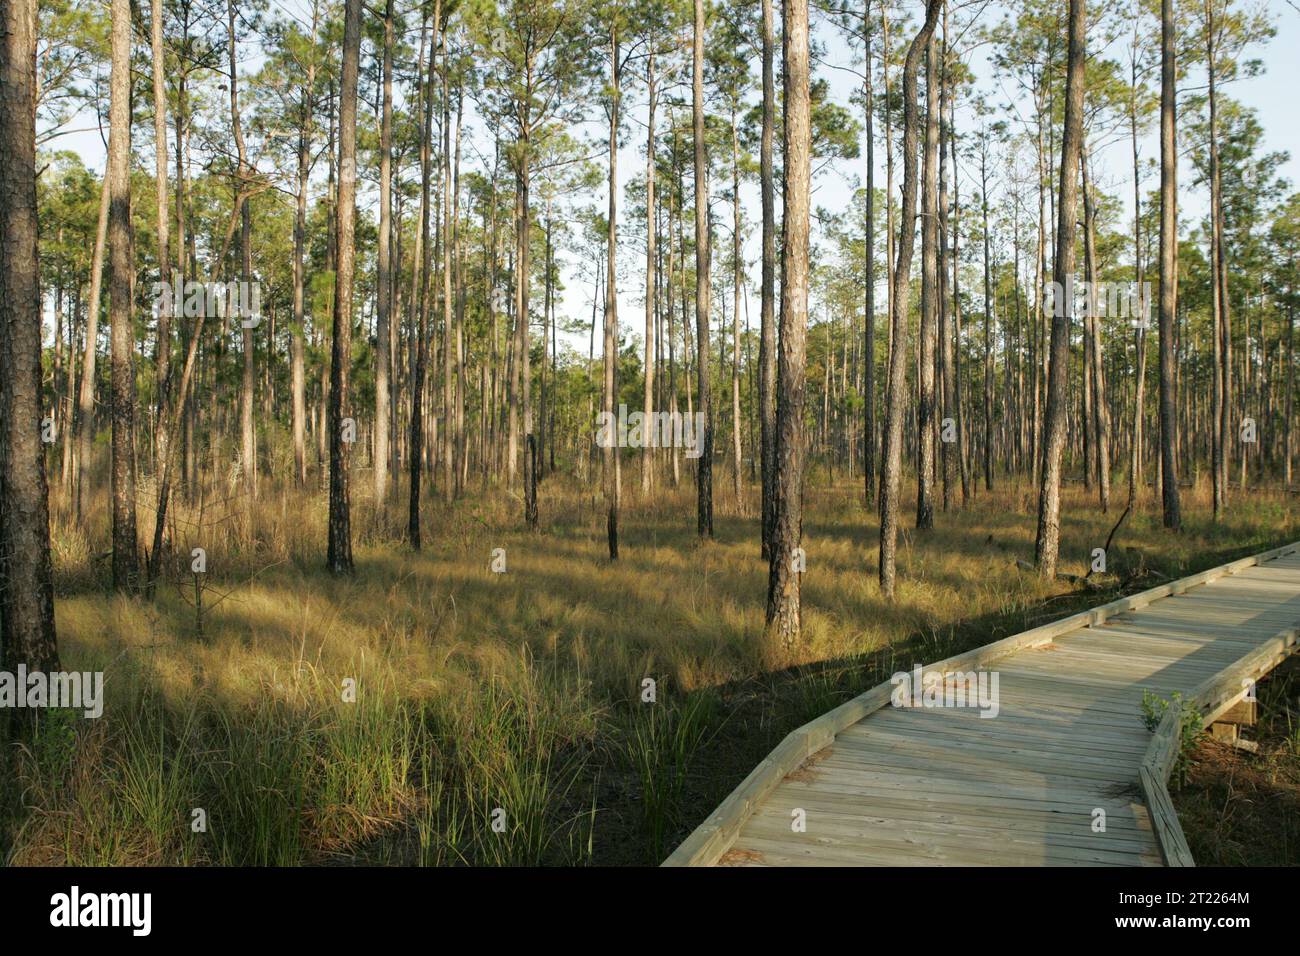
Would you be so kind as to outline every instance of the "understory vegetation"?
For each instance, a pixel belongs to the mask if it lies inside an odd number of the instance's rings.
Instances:
[[[109,527],[55,519],[57,622],[65,667],[106,672],[105,716],[96,722],[49,712],[30,743],[10,753],[0,838],[7,861],[18,864],[657,864],[789,730],[916,662],[935,660],[1106,599],[1296,538],[1296,509],[1285,493],[1260,492],[1220,523],[1210,521],[1206,488],[1190,490],[1183,534],[1161,530],[1158,509],[1142,508],[1125,520],[1111,545],[1108,574],[1048,583],[1016,565],[1033,547],[1030,486],[1009,484],[946,516],[942,530],[904,533],[898,600],[886,603],[875,586],[875,517],[864,509],[856,481],[809,487],[803,643],[789,651],[765,643],[762,598],[767,566],[757,554],[757,518],[728,507],[718,515],[716,541],[701,543],[691,525],[691,489],[663,490],[654,501],[628,503],[620,562],[603,559],[601,503],[566,478],[546,481],[539,532],[519,531],[508,494],[430,508],[435,535],[418,555],[401,543],[394,517],[379,514],[372,499],[357,501],[357,574],[340,582],[321,567],[316,547],[327,516],[323,493],[300,508],[295,493],[266,493],[246,511],[234,501],[178,509],[175,566],[150,604],[111,594],[102,551]],[[1066,489],[1062,570],[1081,578],[1116,520],[1081,505],[1082,491]],[[204,541],[206,574],[190,574],[189,547]],[[493,572],[493,549],[504,549],[505,572]],[[196,611],[196,577],[205,609]],[[1196,818],[1185,822],[1195,845]]]

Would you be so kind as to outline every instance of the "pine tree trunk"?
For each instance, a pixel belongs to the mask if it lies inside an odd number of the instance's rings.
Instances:
[[[56,671],[59,667],[54,614],[45,451],[41,438],[41,311],[39,285],[35,123],[37,0],[4,0],[0,5],[0,145],[0,218],[6,234],[0,245],[0,582],[0,665],[12,673],[20,663],[35,671]],[[114,11],[129,32],[126,0],[116,0]],[[25,709],[18,712],[25,721],[35,712]],[[114,53],[126,54],[124,45]]]
[[[134,593],[139,587],[133,454],[135,392],[133,361],[134,344],[133,323],[129,158],[131,150],[130,106],[130,63],[131,17],[129,0],[113,0],[111,23],[110,133],[107,172],[110,183],[110,203],[108,240],[110,275],[110,346],[112,442],[111,455],[112,527],[112,574],[114,589]]]
[[[905,375],[908,301],[917,209],[917,187],[918,105],[917,74],[921,58],[933,34],[945,0],[927,0],[925,21],[910,46],[903,67],[903,96],[904,118],[903,143],[904,171],[900,208],[901,224],[895,267],[891,275],[892,289],[890,302],[891,334],[882,471],[880,545],[878,574],[882,594],[891,601],[895,595],[896,557],[901,475],[903,413],[907,397]]]
[[[393,289],[391,255],[392,209],[392,83],[394,28],[394,0],[386,0],[384,15],[384,32],[382,74],[383,96],[380,141],[380,212],[377,258],[376,351],[374,433],[373,445],[374,491],[378,508],[383,509],[388,497],[390,368],[391,362],[390,324],[392,320]]]
[[[647,430],[653,420],[656,352],[655,341],[656,265],[656,167],[656,131],[655,124],[656,90],[655,57],[652,49],[647,59],[647,94],[648,100],[646,190],[646,226],[647,236],[644,391],[643,412]],[[647,440],[641,452],[641,491],[643,496],[648,495],[652,484],[654,458],[651,443]]]
[[[918,460],[916,526],[919,531],[933,528],[933,487],[935,476],[935,457],[936,353],[939,304],[938,276],[939,266],[938,230],[939,86],[937,78],[937,44],[933,32],[926,46],[926,122],[922,179],[922,275],[919,338],[919,400],[917,420]]]
[[[1181,516],[1175,450],[1177,426],[1175,388],[1174,341],[1177,300],[1177,279],[1178,257],[1176,177],[1177,173],[1176,108],[1176,33],[1174,19],[1173,0],[1161,0],[1162,33],[1161,82],[1161,193],[1160,248],[1159,357],[1161,476],[1164,527],[1181,530]]]
[[[714,430],[709,363],[710,276],[711,247],[708,208],[708,171],[706,153],[704,112],[704,51],[705,17],[704,0],[694,0],[693,68],[693,117],[696,253],[696,294],[695,299],[697,362],[696,375],[699,393],[698,412],[703,415],[704,426],[697,466],[697,533],[702,537],[713,537],[712,467]],[[610,289],[614,288],[611,271]]]
[[[110,199],[110,181],[106,171],[103,179],[94,250],[92,255],[89,296],[87,301],[86,322],[84,333],[83,360],[78,402],[78,450],[74,462],[74,476],[73,485],[76,515],[79,521],[83,520],[83,503],[85,488],[85,476],[90,466],[96,429],[95,400],[97,346],[103,267],[107,239]]]
[[[616,291],[616,249],[618,120],[620,103],[620,49],[616,19],[610,26],[611,86],[611,101],[609,105],[608,226],[606,254],[606,289]],[[609,428],[615,414],[617,345],[617,293],[606,295],[604,319],[603,358],[603,401],[606,423]],[[618,560],[619,489],[616,471],[619,452],[616,435],[615,440],[606,442],[603,452],[602,473],[607,509],[607,539],[610,560]]]
[[[808,0],[783,0],[783,200],[782,287],[776,447],[776,501],[770,559],[766,616],[768,640],[789,649],[801,639],[802,505],[806,443],[804,420],[807,322],[808,318],[811,131]]]
[[[770,558],[770,544],[775,506],[776,382],[775,277],[775,232],[773,150],[775,121],[773,0],[762,0],[762,124],[760,146],[760,186],[762,210],[760,336],[759,357],[759,397],[761,477],[761,557]],[[677,463],[674,456],[674,471]]]
[[[329,430],[330,454],[328,568],[334,574],[353,573],[353,562],[350,523],[350,496],[349,481],[351,441],[345,441],[344,426],[351,413],[350,390],[353,287],[355,260],[357,92],[362,0],[345,0],[343,51],[339,107],[340,145],[338,202],[336,211],[337,261],[335,277]]]

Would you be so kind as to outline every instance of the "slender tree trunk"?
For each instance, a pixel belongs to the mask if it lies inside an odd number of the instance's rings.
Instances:
[[[159,280],[170,287],[172,278],[171,261],[169,253],[168,166],[167,130],[163,40],[163,0],[151,0],[151,62],[154,114],[156,202]],[[170,322],[175,305],[170,295],[164,295],[159,302],[155,370],[159,417],[161,413],[170,370],[171,340]],[[161,462],[167,453],[157,442],[160,431],[155,431],[155,472],[161,470]]]
[[[249,300],[252,266],[251,205],[246,198],[243,202],[240,245],[241,253],[241,280],[244,288],[242,301],[246,307],[230,317],[239,321],[242,341],[242,374],[240,392],[241,471],[245,492],[253,499],[257,493],[257,462],[254,417],[254,355],[255,347],[253,331],[257,319],[246,311]],[[238,192],[246,194],[251,176],[239,110],[235,31],[235,5],[233,0],[227,0],[228,26],[229,84],[232,129],[238,156]]]
[[[1289,305],[1287,319],[1286,370],[1286,389],[1284,401],[1284,460],[1284,483],[1289,489],[1292,483],[1294,452],[1294,405],[1295,383],[1295,353],[1294,348],[1295,326],[1295,312],[1294,305]],[[1294,270],[1294,255],[1291,266]]]
[[[697,360],[696,375],[699,393],[698,410],[704,417],[703,435],[700,444],[701,455],[697,461],[697,532],[702,537],[713,537],[712,465],[713,451],[713,415],[709,363],[710,271],[711,249],[708,202],[708,174],[705,135],[704,108],[704,51],[705,17],[704,0],[694,0],[693,73],[693,118],[696,252],[696,295],[695,299]],[[611,271],[610,289],[614,288]]]
[[[610,291],[605,300],[603,354],[603,402],[607,428],[611,427],[615,412],[617,345],[617,282],[616,273],[617,161],[620,96],[620,46],[617,22],[619,10],[613,9],[610,29],[611,97],[609,105],[608,226],[606,261],[606,288]],[[616,434],[614,440],[604,444],[602,470],[607,509],[607,534],[610,560],[618,560],[619,487],[616,471],[619,452]]]
[[[337,247],[331,364],[329,526],[327,564],[333,574],[353,573],[353,563],[350,522],[349,474],[352,443],[344,433],[345,425],[351,423],[350,389],[353,286],[355,259],[357,89],[361,24],[361,0],[345,0],[344,30],[339,113],[340,138],[339,182],[336,222]]]
[[[865,248],[865,322],[864,345],[864,433],[863,437],[864,489],[864,501],[868,508],[876,502],[877,443],[875,357],[875,225],[874,178],[874,106],[872,76],[872,41],[871,0],[865,0],[864,15],[864,42],[865,58],[864,81],[864,105],[866,132],[865,175],[866,195]],[[886,196],[887,204],[893,198]]]
[[[647,60],[647,94],[648,100],[646,190],[646,225],[647,235],[644,390],[643,413],[648,430],[654,410],[655,364],[657,360],[655,342],[656,264],[656,195],[655,191],[656,157],[655,145],[656,137],[655,118],[656,94],[655,54],[652,48]],[[651,489],[654,460],[650,442],[646,441],[641,452],[641,491],[644,497]],[[652,35],[650,43],[656,42]]]
[[[383,96],[380,141],[380,218],[378,234],[375,400],[373,454],[374,491],[378,507],[383,510],[388,497],[390,368],[391,362],[390,324],[392,320],[392,265],[391,261],[392,205],[392,117],[393,95],[392,83],[394,26],[394,0],[386,0],[384,15],[384,32],[382,74]]]
[[[801,639],[802,504],[806,442],[804,425],[806,350],[809,280],[809,208],[812,146],[809,65],[808,0],[783,0],[783,92],[784,96],[782,294],[780,321],[776,465],[776,505],[770,558],[766,618],[768,639],[788,649]]]
[[[741,403],[740,398],[740,323],[742,254],[741,249],[741,215],[739,189],[739,158],[736,110],[734,102],[731,117],[731,130],[733,174],[733,279],[732,346],[732,374],[731,379],[733,459],[733,492],[736,503],[737,513],[743,513],[742,480]]]
[[[410,411],[408,542],[417,551],[422,547],[420,518],[421,486],[424,452],[424,396],[428,357],[428,322],[431,288],[432,252],[430,237],[431,185],[432,80],[440,27],[441,1],[435,0],[433,20],[433,38],[430,46],[427,70],[424,57],[427,23],[422,34],[419,62],[420,101],[423,113],[420,155],[421,175],[420,232],[415,256],[420,277],[418,311],[418,333],[416,337]]]
[[[1175,387],[1174,340],[1177,303],[1177,278],[1178,258],[1176,177],[1177,173],[1176,106],[1176,36],[1174,20],[1173,0],[1161,0],[1162,33],[1161,80],[1161,167],[1159,360],[1161,475],[1164,527],[1181,530],[1181,514],[1175,454],[1177,424]]]
[[[995,402],[994,393],[992,346],[992,282],[991,278],[987,158],[987,144],[986,133],[982,130],[980,144],[981,205],[983,252],[984,323],[983,331],[984,345],[984,434],[983,463],[985,490],[993,491],[993,422]]]
[[[305,429],[306,425],[304,339],[305,331],[305,261],[307,194],[310,164],[312,113],[315,72],[315,52],[307,67],[306,79],[301,89],[301,114],[298,137],[296,203],[294,230],[293,325],[290,331],[292,409],[292,425],[296,483],[300,488],[306,484],[306,469]],[[313,51],[316,43],[317,7],[314,3],[311,37]]]
[[[1137,34],[1135,26],[1133,58],[1131,62],[1130,123],[1134,184],[1134,272],[1138,297],[1139,315],[1134,325],[1136,375],[1134,395],[1134,413],[1131,439],[1128,493],[1128,507],[1131,511],[1136,505],[1138,490],[1142,482],[1142,455],[1145,394],[1147,312],[1149,302],[1144,285],[1144,272],[1142,258],[1142,211],[1140,169],[1138,145],[1137,88]]]
[[[41,310],[39,286],[35,119],[36,99],[37,0],[0,0],[0,157],[0,220],[4,225],[4,241],[0,242],[0,582],[0,662],[11,673],[21,663],[33,671],[51,672],[59,669],[54,612],[45,451],[41,438]],[[116,0],[113,11],[115,19],[114,54],[125,63],[126,45],[116,41],[130,39],[127,0]],[[21,720],[30,721],[33,711],[20,709]]]
[[[1110,418],[1107,400],[1101,318],[1097,313],[1096,285],[1098,272],[1096,242],[1096,202],[1090,176],[1090,160],[1089,151],[1085,144],[1081,153],[1080,167],[1083,181],[1085,212],[1085,242],[1086,268],[1089,284],[1091,354],[1092,366],[1088,371],[1093,381],[1094,431],[1096,448],[1099,501],[1103,515],[1108,512],[1110,500]]]
[[[87,302],[86,321],[84,333],[84,354],[78,401],[78,449],[74,464],[74,487],[75,508],[78,521],[83,520],[84,479],[90,464],[96,428],[95,403],[96,363],[103,262],[107,240],[110,200],[110,181],[106,169],[101,188],[101,195],[94,250],[92,255],[89,296]]]
[[[1066,435],[1066,391],[1070,353],[1070,328],[1074,310],[1070,295],[1061,295],[1061,306],[1052,317],[1046,405],[1044,427],[1044,450],[1036,542],[1036,563],[1042,577],[1055,578],[1060,536],[1060,479],[1061,457]],[[1064,290],[1074,270],[1078,171],[1081,152],[1085,46],[1085,0],[1069,0],[1069,20],[1065,125],[1062,141],[1056,246],[1053,261],[1054,289]]]
[[[940,101],[937,74],[937,44],[933,32],[926,46],[926,125],[924,143],[922,202],[922,276],[919,339],[918,465],[916,527],[923,531],[933,527],[933,485],[935,476],[936,386],[935,380],[937,333],[940,294],[937,288],[940,251],[938,247],[938,186]]]
[[[776,386],[775,269],[775,232],[773,150],[775,121],[773,0],[762,0],[762,124],[760,144],[760,186],[762,210],[759,376],[760,458],[762,491],[761,516],[761,557],[769,558],[775,504]]]
[[[112,440],[111,465],[112,511],[112,572],[114,589],[134,593],[139,588],[133,455],[135,393],[133,367],[134,336],[133,331],[129,158],[131,150],[130,97],[130,63],[131,17],[129,0],[112,0],[111,34],[112,64],[110,86],[110,133],[107,172],[110,183],[109,231]]]
[[[442,492],[444,501],[451,502],[454,496],[455,450],[453,362],[452,243],[453,224],[452,220],[450,104],[448,35],[444,31],[442,66],[442,226],[441,258],[442,278],[442,362],[443,370],[441,423],[443,435],[443,487]]]
[[[891,601],[895,595],[896,553],[901,475],[903,410],[906,399],[905,379],[907,318],[911,261],[914,247],[918,172],[916,163],[918,114],[917,74],[921,58],[933,35],[944,0],[927,0],[925,21],[910,46],[903,67],[904,130],[903,135],[904,177],[901,201],[901,229],[894,269],[891,276],[891,342],[887,391],[881,496],[880,552],[878,573],[882,594]]]

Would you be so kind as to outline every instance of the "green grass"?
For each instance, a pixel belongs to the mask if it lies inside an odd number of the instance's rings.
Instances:
[[[361,493],[354,509],[356,576],[339,582],[323,571],[325,498],[269,489],[250,509],[231,501],[177,508],[176,558],[152,605],[107,594],[103,508],[84,530],[61,520],[55,530],[58,629],[65,666],[106,672],[106,712],[97,722],[47,713],[29,746],[5,751],[0,780],[0,854],[17,864],[646,864],[659,862],[788,731],[902,669],[992,640],[1134,589],[1299,537],[1292,501],[1266,492],[1236,501],[1224,524],[1210,521],[1203,489],[1187,495],[1185,533],[1167,533],[1150,505],[1130,517],[1116,538],[1100,590],[1042,581],[1015,564],[1032,558],[1035,492],[1024,484],[980,495],[966,509],[937,515],[935,532],[900,536],[898,601],[882,602],[875,583],[877,526],[855,482],[807,489],[805,522],[804,641],[787,653],[762,637],[767,565],[758,558],[755,490],[742,513],[720,492],[716,541],[701,543],[694,533],[693,488],[662,489],[647,503],[627,488],[618,564],[606,560],[603,506],[598,495],[552,476],[541,487],[542,530],[523,532],[520,502],[506,494],[477,492],[450,507],[431,501],[426,509],[426,547],[416,554],[401,542],[404,507],[381,510]],[[1082,574],[1119,514],[1101,516],[1079,488],[1069,488],[1063,506],[1062,571]],[[202,631],[194,608],[188,552],[197,545],[208,551]],[[507,573],[490,571],[492,549],[506,549]],[[655,703],[641,700],[646,678],[656,681]],[[206,814],[206,833],[191,826],[199,808]]]

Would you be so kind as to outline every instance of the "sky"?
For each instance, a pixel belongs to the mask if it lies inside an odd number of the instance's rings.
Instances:
[[[1278,33],[1271,41],[1250,50],[1265,66],[1260,76],[1236,80],[1223,92],[1257,111],[1264,130],[1264,149],[1289,154],[1279,173],[1294,185],[1300,181],[1300,124],[1294,123],[1294,98],[1300,87],[1300,13],[1284,0],[1269,0],[1268,10]],[[845,67],[861,70],[861,50],[851,50],[843,37],[825,20],[814,15],[813,36],[826,45],[823,61],[814,65],[814,76],[828,80],[832,98],[856,115],[861,111],[850,101],[861,81]],[[644,84],[631,81],[623,104],[627,121],[618,159],[620,231],[633,229],[624,200],[626,186],[644,173],[645,107]],[[621,339],[641,341],[644,324],[644,245],[638,240],[620,244],[619,322]],[[1126,137],[1093,147],[1098,188],[1119,195],[1127,219],[1132,219],[1131,158]],[[813,208],[845,209],[865,172],[863,159],[831,162],[814,183]],[[741,187],[745,266],[749,316],[756,327],[760,211],[758,185],[752,182]],[[593,288],[569,255],[560,268],[565,289],[555,307],[562,320],[591,321]],[[49,147],[78,151],[90,167],[103,171],[104,148],[92,114],[75,117],[67,128],[82,130],[53,140]],[[976,89],[987,92],[992,102],[1002,104],[1012,97],[1013,83],[996,78],[987,47],[970,49],[967,60],[976,80]],[[1190,170],[1185,160],[1180,169],[1180,215],[1186,222],[1203,215],[1208,201],[1203,188],[1193,186]],[[466,103],[466,163],[475,151],[467,144],[471,138],[482,154],[490,156],[492,147],[488,126]],[[990,0],[958,0],[955,21],[982,7],[981,22],[991,26],[1002,19],[1006,9]],[[596,151],[606,148],[607,127],[600,109],[593,106],[592,119],[574,131]],[[719,199],[715,204],[715,269],[722,267],[717,246],[730,245],[731,207]],[[135,161],[152,170],[152,131],[139,126],[136,131],[140,152]],[[900,8],[910,12],[914,22],[906,36],[892,35],[893,46],[908,42],[922,11],[922,0],[907,0]],[[608,208],[605,185],[580,197],[580,205]],[[876,180],[879,189],[885,184],[882,132],[877,123]],[[247,45],[241,53],[241,72],[253,72],[262,57]],[[959,185],[967,200],[975,194],[974,169],[962,168]],[[1154,128],[1139,142],[1143,159],[1159,155]],[[969,104],[959,104],[957,128],[972,129],[976,122]],[[363,180],[359,204],[372,210],[377,202],[377,190]],[[588,348],[587,334],[562,335],[562,341],[585,354]],[[302,0],[281,0],[274,4],[304,19]],[[730,295],[715,298],[715,307],[730,309]],[[715,199],[729,183],[714,183]],[[1156,185],[1153,178],[1143,182],[1144,193]],[[602,336],[598,330],[595,338],[598,355]],[[1123,50],[1109,51],[1123,62]],[[818,319],[817,302],[813,302],[813,319]],[[757,103],[759,90],[754,89],[750,98]],[[780,183],[776,193],[779,217]],[[1015,121],[1013,112],[1001,117]],[[1202,82],[1193,75],[1188,84]],[[777,84],[781,82],[777,56]]]

